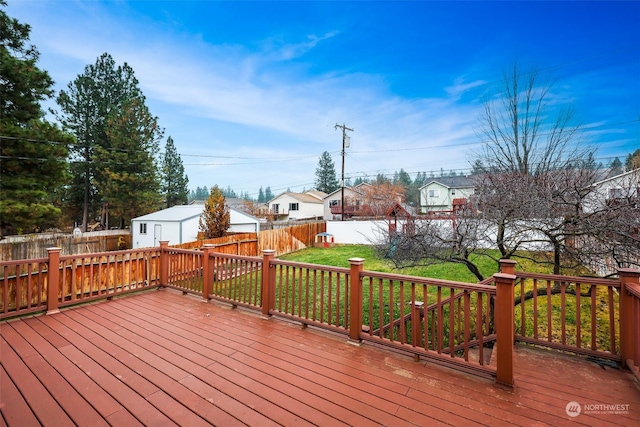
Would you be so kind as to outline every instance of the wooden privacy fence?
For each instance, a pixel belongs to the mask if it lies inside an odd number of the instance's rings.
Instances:
[[[240,233],[218,238],[199,240],[171,246],[182,249],[198,249],[206,245],[213,245],[216,251],[225,254],[247,256],[258,256],[265,250],[275,250],[276,256],[296,251],[314,245],[316,235],[326,231],[326,221],[308,223],[270,230],[264,230],[257,233]]]
[[[499,383],[513,385],[513,342],[524,342],[589,356],[608,359],[624,364],[638,377],[640,355],[640,270],[619,269],[619,281],[515,272],[515,261],[501,261],[501,271],[483,283],[473,284],[368,271],[364,270],[364,259],[351,258],[349,268],[330,267],[275,259],[275,250],[264,250],[261,257],[219,253],[214,245],[206,245],[199,250],[170,247],[166,241],[158,248],[80,255],[60,256],[60,248],[49,248],[48,257],[21,261],[0,262],[0,319],[43,311],[54,313],[61,307],[125,294],[155,287],[166,287],[259,311],[266,317],[277,316],[340,333],[353,342],[368,341],[439,364],[477,375],[492,377]]]
[[[129,230],[102,230],[104,231],[88,232],[77,236],[65,233],[42,233],[18,236],[7,236],[0,241],[0,261],[20,260],[47,257],[47,247],[60,247],[62,255],[104,252],[131,248],[131,234]]]

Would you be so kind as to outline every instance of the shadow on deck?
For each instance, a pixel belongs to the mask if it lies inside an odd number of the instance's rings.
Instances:
[[[344,337],[272,318],[268,321],[255,313],[166,290],[153,291],[69,309],[51,315],[22,318],[0,323],[0,426],[64,425],[182,425],[259,426],[282,425],[357,425],[521,425],[640,425],[640,390],[632,374],[572,356],[517,345],[515,353],[515,388],[501,388],[491,381],[467,375],[369,345],[349,346]]]

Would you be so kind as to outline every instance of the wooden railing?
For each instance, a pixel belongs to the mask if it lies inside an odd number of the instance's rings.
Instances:
[[[51,313],[57,312],[61,307],[108,298],[159,286],[159,275],[160,249],[156,248],[74,255],[60,256],[60,248],[49,248],[47,258],[43,258],[18,261],[0,262],[0,282],[2,286],[0,301],[0,319],[44,311]]]
[[[265,316],[283,317],[343,334],[352,342],[368,341],[473,374],[494,377],[498,383],[513,385],[513,344],[518,341],[622,363],[640,379],[640,270],[619,269],[620,280],[534,274],[515,271],[515,261],[501,261],[501,271],[480,285],[368,271],[364,270],[364,259],[351,258],[349,269],[278,260],[273,250],[264,250],[261,258],[218,253],[212,245],[206,245],[200,250],[169,248],[166,241],[158,248],[66,256],[60,256],[60,248],[49,248],[48,257],[21,261],[0,262],[0,319],[39,312],[56,313],[60,307],[112,297],[156,287],[167,287],[202,296],[205,300],[214,299],[260,311]]]
[[[416,359],[424,357],[434,362],[472,373],[490,376],[496,376],[495,366],[489,366],[490,349],[484,347],[497,339],[493,329],[493,312],[492,302],[496,294],[495,286],[480,285],[367,271],[363,271],[360,276],[363,297],[362,316],[364,327],[360,338],[393,347],[403,351],[413,353]]]
[[[306,325],[313,325],[347,335],[348,332],[349,298],[349,269],[345,268],[322,266],[274,259],[269,262],[272,278],[266,285],[273,298],[270,302],[270,309],[268,313],[290,318],[301,322]]]
[[[620,303],[619,296],[620,282],[616,280],[526,273],[517,271],[514,300],[516,329],[515,340],[579,354],[620,361],[619,344],[620,340],[619,315],[618,310]]]
[[[632,372],[640,382],[640,275],[640,271],[632,269],[619,269],[620,280],[621,284],[620,295],[620,350],[622,361]]]

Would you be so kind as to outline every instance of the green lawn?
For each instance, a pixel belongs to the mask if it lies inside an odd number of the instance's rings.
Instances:
[[[362,245],[337,245],[331,248],[309,248],[281,256],[280,259],[294,261],[341,267],[349,267],[348,259],[356,257],[365,259],[364,270],[385,272],[465,282],[475,283],[479,280],[462,264],[446,263],[422,267],[414,267],[397,269],[390,260],[381,258],[376,255],[373,247]],[[488,277],[498,271],[498,264],[488,256],[480,255],[475,259],[484,276]]]

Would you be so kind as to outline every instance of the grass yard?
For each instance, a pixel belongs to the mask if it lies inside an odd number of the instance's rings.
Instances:
[[[561,295],[554,295],[550,298],[551,306],[551,324],[548,323],[548,305],[544,289],[540,289],[537,304],[538,320],[537,333],[540,338],[545,339],[551,336],[551,341],[575,345],[580,341],[580,347],[611,351],[611,324],[617,325],[619,313],[614,312],[610,318],[609,305],[617,306],[617,294],[607,295],[610,291],[600,286],[595,292],[592,298],[583,296],[579,303],[581,315],[578,322],[576,314],[577,303],[575,295],[567,295],[564,315],[561,314]],[[414,276],[473,283],[478,283],[477,279],[463,264],[445,263],[428,266],[397,269],[390,260],[378,257],[372,247],[361,245],[338,245],[331,248],[308,248],[279,257],[286,260],[341,267],[349,267],[348,259],[356,257],[365,259],[364,270],[402,274]],[[484,276],[489,277],[498,271],[497,259],[499,254],[496,250],[483,255],[477,255],[475,261]],[[528,336],[533,336],[533,300],[529,300],[525,305],[526,331],[520,331],[520,318],[522,306],[515,306],[516,323],[518,332]],[[552,265],[537,264],[530,260],[517,259],[516,271],[552,274]],[[574,271],[565,273],[577,275],[589,273],[585,271]],[[388,285],[385,281],[384,296],[388,298]],[[532,285],[528,281],[524,291],[530,291]],[[566,290],[575,290],[575,284],[569,284]],[[615,327],[614,334],[619,341],[619,329]],[[595,331],[591,325],[591,316],[595,318]],[[587,286],[583,285],[580,293],[589,291]],[[566,329],[563,335],[560,326],[564,323]],[[520,289],[517,285],[515,295],[519,297]],[[400,298],[396,290],[394,297],[396,301]],[[581,329],[576,328],[579,322]]]
[[[349,267],[348,259],[356,257],[365,259],[364,269],[367,270],[434,278],[471,283],[477,283],[477,279],[463,264],[445,263],[422,267],[396,268],[390,260],[377,257],[373,247],[362,245],[337,245],[331,248],[308,248],[278,257],[279,259],[340,267]],[[497,263],[487,255],[480,255],[475,259],[485,278],[499,271]]]

